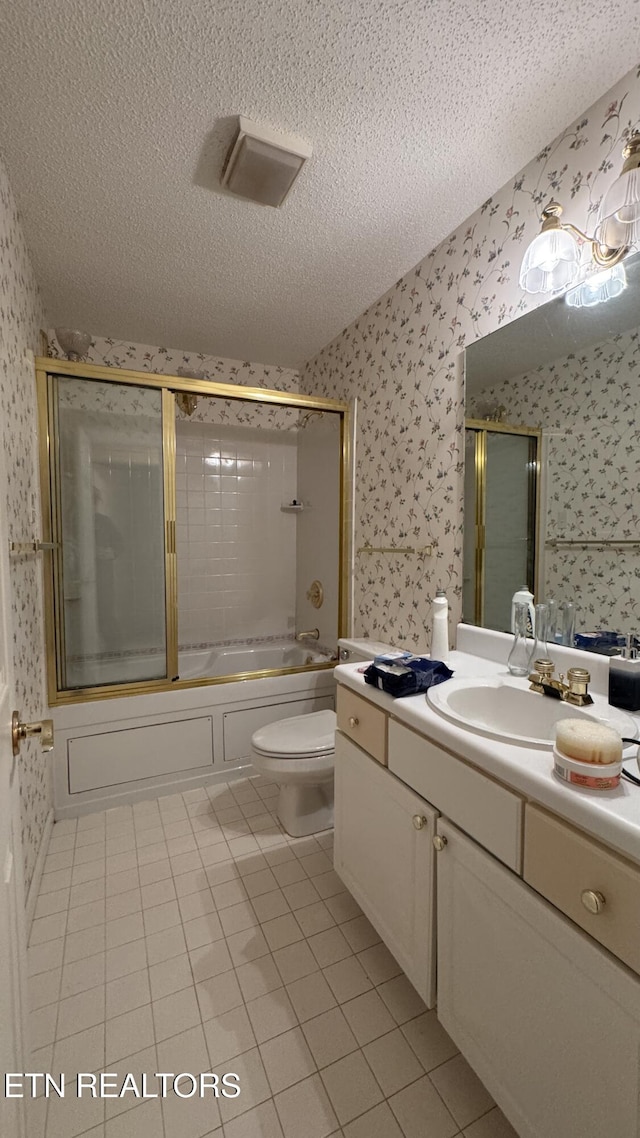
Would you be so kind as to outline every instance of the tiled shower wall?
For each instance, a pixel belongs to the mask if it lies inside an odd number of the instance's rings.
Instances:
[[[176,463],[179,643],[183,647],[291,635],[295,627],[296,514],[282,511],[282,505],[296,497],[297,471],[296,431],[179,420],[176,426]],[[260,404],[254,408],[254,420],[274,418]]]

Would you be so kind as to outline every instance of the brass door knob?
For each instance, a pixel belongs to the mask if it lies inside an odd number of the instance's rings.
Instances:
[[[426,817],[418,814],[413,815],[413,824],[416,830],[420,830],[427,825],[427,821]]]
[[[14,711],[12,717],[12,725],[11,730],[13,755],[17,756],[20,751],[21,741],[28,737],[39,737],[42,751],[46,752],[51,751],[54,745],[54,728],[52,719],[45,719],[31,723],[22,722],[20,712]]]
[[[444,849],[447,844],[448,840],[444,835],[436,834],[433,839],[433,845],[436,851],[440,852]]]
[[[359,724],[359,720],[357,717],[351,716],[348,721],[351,728],[356,728]]]
[[[581,900],[585,908],[593,915],[599,915],[604,909],[606,902],[604,895],[598,891],[590,890],[584,890],[581,895]]]

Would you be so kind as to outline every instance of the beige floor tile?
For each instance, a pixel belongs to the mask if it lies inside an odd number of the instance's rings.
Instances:
[[[51,1072],[64,1072],[68,1080],[75,1079],[79,1071],[86,1072],[96,1072],[103,1069],[105,1061],[105,1024],[101,1023],[77,1033],[58,1040],[54,1045]]]
[[[336,1000],[326,980],[320,971],[287,985],[286,989],[292,1004],[300,1022],[304,1022],[336,1006]]]
[[[101,878],[93,881],[73,886],[70,890],[70,908],[74,908],[78,905],[85,904],[103,898],[107,895],[106,890],[106,878]],[[138,883],[134,881],[129,887],[131,889]]]
[[[237,977],[245,1003],[282,986],[282,981],[273,957],[269,955],[240,966],[236,970]]]
[[[323,969],[323,972],[339,1003],[344,1003],[371,989],[372,985],[368,976],[355,956],[351,956]]]
[[[320,896],[315,886],[308,878],[290,885],[286,886],[282,890],[289,906],[294,911],[298,909],[318,902]]]
[[[296,919],[302,930],[305,937],[309,937],[335,926],[335,921],[324,901],[318,901],[314,903],[296,910]]]
[[[297,1027],[260,1045],[260,1052],[273,1095],[316,1072],[316,1065],[301,1028]]]
[[[341,1125],[345,1125],[361,1114],[369,1110],[383,1099],[382,1093],[361,1051],[358,1051],[348,1055],[322,1070],[321,1076],[333,1108]]]
[[[233,968],[233,964],[225,939],[204,945],[189,952],[189,957],[192,971],[195,982],[200,982],[229,971]]]
[[[313,877],[325,874],[333,868],[332,860],[328,858],[324,851],[300,857],[300,862],[309,877]]]
[[[105,1128],[106,1138],[155,1138],[162,1133],[162,1113],[160,1100],[152,1100],[136,1104],[134,1108],[107,1120]]]
[[[344,884],[336,872],[332,870],[327,873],[321,875],[313,879],[314,886],[322,899],[327,899],[343,892],[344,892]]]
[[[292,885],[297,882],[305,880],[307,876],[304,869],[297,858],[293,858],[283,863],[273,867],[273,872],[280,887]]]
[[[187,950],[183,929],[181,924],[147,936],[145,941],[149,966],[177,956],[183,955]]]
[[[212,1071],[218,1070],[222,1064],[255,1047],[256,1040],[246,1008],[240,1006],[203,1023],[203,1027]]]
[[[52,1003],[30,1012],[28,1017],[29,1031],[29,1038],[31,1045],[34,1049],[40,1049],[53,1042],[56,1035],[56,1026],[58,1011],[58,1004]]]
[[[117,895],[118,893],[130,891],[131,889],[139,887],[140,883],[139,876],[137,870],[131,870],[120,873],[111,875],[106,878],[106,897]]]
[[[108,982],[106,989],[106,1018],[113,1018],[150,1002],[151,998],[148,973],[147,968]]]
[[[377,989],[397,1023],[402,1024],[415,1017],[422,1014],[426,1009],[424,1002],[404,975],[399,976],[381,985]]]
[[[457,1055],[431,1072],[431,1080],[461,1129],[468,1126],[490,1110],[495,1104],[491,1096],[462,1055]]]
[[[56,1037],[59,1039],[103,1022],[105,1018],[105,987],[99,986],[61,1000],[59,1005]]]
[[[276,951],[273,956],[283,983],[289,984],[318,970],[318,964],[306,941],[302,941]]]
[[[76,907],[69,911],[66,933],[78,932],[91,927],[104,924],[106,920],[106,903],[104,899],[100,900]]]
[[[496,1107],[464,1130],[464,1138],[518,1138],[518,1135],[500,1110]]]
[[[211,912],[207,914],[185,922],[183,927],[188,950],[195,949],[205,945],[209,945],[222,939],[224,935],[221,923],[217,913]]]
[[[244,901],[219,911],[219,916],[225,936],[229,937],[236,933],[244,931],[250,928],[256,928],[259,924],[259,920],[250,901]]]
[[[380,943],[358,953],[358,958],[374,985],[379,985],[401,974],[401,969],[396,960],[384,944]]]
[[[191,986],[193,979],[190,961],[188,954],[184,955],[150,966],[149,973],[152,1000],[158,1000],[166,996]]]
[[[327,899],[326,903],[329,910],[338,924],[343,924],[362,915],[362,911],[357,903],[350,893],[345,891]]]
[[[47,972],[43,972],[29,978],[27,987],[29,1010],[32,1011],[57,1001],[60,995],[62,969],[58,968]]]
[[[269,1100],[259,1106],[248,1111],[225,1125],[225,1138],[283,1138],[283,1132],[273,1102]]]
[[[124,1056],[113,1064],[109,1064],[109,1073],[116,1076],[115,1086],[121,1088],[127,1075],[133,1075],[137,1088],[141,1089],[144,1074],[149,1092],[156,1093],[161,1089],[159,1081],[155,1079],[155,1073],[161,1070],[170,1070],[170,1068],[159,1066],[156,1047],[154,1045],[128,1056]],[[130,1089],[121,1097],[105,1099],[105,1112],[107,1121],[139,1105],[141,1100]]]
[[[141,911],[142,907],[141,889],[133,889],[106,899],[105,903],[106,907],[105,913],[107,922],[114,920],[132,913]]]
[[[403,1131],[406,1138],[424,1138],[425,1134],[432,1138],[452,1138],[460,1132],[457,1124],[445,1106],[427,1075],[402,1090],[389,1099],[389,1104]]]
[[[70,892],[70,888],[60,890],[37,897],[34,915],[36,919],[69,909]]]
[[[321,1068],[329,1065],[358,1048],[358,1043],[343,1014],[339,1008],[334,1008],[306,1022],[303,1026],[304,1034],[317,1066]]]
[[[106,944],[107,950],[139,939],[145,935],[146,926],[143,922],[142,913],[136,912],[111,921],[106,928]],[[156,931],[155,929],[146,931]]]
[[[320,967],[325,968],[352,955],[352,949],[340,930],[337,926],[310,937],[308,943]]]
[[[181,924],[181,916],[177,901],[173,900],[143,911],[144,929],[144,935],[151,936]],[[125,918],[131,920],[134,918]]]
[[[297,1026],[298,1020],[288,995],[284,988],[280,988],[247,1003],[247,1011],[258,1043],[262,1043]]]
[[[285,1138],[325,1138],[336,1131],[338,1124],[335,1114],[319,1075],[314,1075],[278,1094],[275,1099],[275,1103],[284,1133]]]
[[[146,967],[148,943],[145,939],[141,939],[106,951],[106,979],[109,981]]]
[[[380,937],[375,929],[363,914],[341,924],[341,930],[351,947],[353,952],[360,952],[380,942]]]
[[[54,941],[50,941],[43,945],[34,946],[27,949],[27,958],[28,972],[29,976],[52,970],[62,965],[64,952],[64,938]]]
[[[215,904],[218,911],[228,907],[236,905],[247,900],[247,893],[241,881],[236,879],[232,879],[219,884],[212,884],[211,889]]]
[[[290,913],[262,923],[262,931],[272,952],[304,939],[304,935],[294,915]]]
[[[259,958],[269,953],[269,946],[260,928],[256,927],[251,927],[242,931],[234,933],[227,937],[227,945],[234,965],[238,966]]]
[[[67,920],[68,916],[67,911],[62,911],[54,914],[36,919],[32,923],[29,941],[29,945],[41,944],[64,936],[67,929]],[[104,913],[101,919],[104,920]]]
[[[155,1030],[155,1038],[159,1042],[199,1024],[201,1019],[199,1006],[195,988],[191,987],[174,993],[156,1001],[151,1005]]]
[[[202,1020],[206,1021],[226,1012],[242,1004],[243,998],[235,973],[230,971],[208,979],[195,985]]]
[[[270,1098],[271,1094],[267,1078],[259,1051],[256,1047],[234,1058],[233,1063],[233,1072],[238,1076],[241,1092],[236,1098],[219,1098],[220,1112],[223,1124]]]
[[[185,923],[205,916],[214,912],[215,907],[210,888],[179,897],[179,905],[182,921]]]
[[[106,945],[105,938],[106,925],[102,924],[81,931],[69,934],[65,937],[64,958],[65,965],[85,958],[105,950]],[[48,942],[54,944],[57,942]]]
[[[415,1052],[427,1073],[436,1067],[450,1059],[458,1053],[458,1049],[438,1020],[436,1010],[434,1009],[405,1023],[402,1027],[403,1033]]]
[[[260,922],[265,922],[286,914],[291,911],[285,896],[281,889],[275,889],[252,899],[252,903],[256,916]]]
[[[210,885],[206,870],[202,868],[194,873],[190,873],[175,875],[173,879],[177,897],[183,897],[199,891],[210,889]],[[171,874],[171,868],[169,862],[169,874]]]
[[[106,954],[102,952],[83,960],[77,961],[65,966],[62,971],[60,993],[60,999],[65,998],[104,984],[106,972]]]
[[[147,1005],[107,1021],[106,1036],[106,1064],[109,1065],[125,1056],[142,1050],[153,1045],[154,1041],[154,1032],[151,1005]]]
[[[167,878],[150,883],[141,885],[142,908],[146,910],[174,900],[176,899],[176,893],[174,884],[172,878]]]
[[[86,1093],[79,1098],[65,1095],[62,1099],[55,1097],[49,1099],[46,1132],[47,1138],[75,1138],[75,1136],[91,1130],[103,1122],[105,1114],[105,1099],[87,1097]]]
[[[164,1123],[164,1138],[201,1138],[208,1137],[222,1138],[223,1132],[219,1126],[220,1116],[218,1101],[212,1097],[184,1099],[171,1095],[162,1102],[162,1111]],[[158,1130],[149,1138],[158,1138],[162,1134],[162,1130]]]
[[[268,867],[243,876],[243,883],[249,897],[252,898],[257,897],[272,891],[278,887],[278,883],[271,869]],[[255,842],[253,838],[250,841]]]
[[[387,1103],[383,1102],[346,1126],[344,1130],[345,1138],[405,1138]],[[426,1131],[423,1138],[428,1138]]]
[[[362,1050],[385,1096],[388,1097],[423,1076],[423,1069],[400,1030],[395,1030],[366,1045]]]

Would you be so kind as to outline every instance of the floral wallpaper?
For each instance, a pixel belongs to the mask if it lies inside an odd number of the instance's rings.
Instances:
[[[637,489],[640,482],[640,332],[636,328],[482,391],[481,398],[505,406],[505,422],[542,427],[547,441],[547,469],[546,538],[639,540],[638,548],[547,549],[545,559],[545,595],[575,602],[577,606],[577,631],[605,628],[628,633],[640,627],[640,512]]]
[[[46,321],[15,203],[3,164],[0,159],[0,444],[3,448],[6,477],[5,498],[7,505],[9,540],[24,540],[40,536],[35,385],[33,368],[25,356],[27,349],[39,353],[39,332]],[[10,558],[10,577],[16,705],[30,721],[40,719],[44,713],[43,650],[43,628],[40,557],[32,555]],[[30,739],[22,744],[20,758],[20,781],[22,812],[22,832],[25,866],[25,889],[29,889],[47,818],[52,806],[51,757],[42,753],[36,740]]]
[[[552,195],[565,206],[567,219],[592,230],[602,195],[621,169],[621,150],[628,133],[640,124],[640,67],[629,74],[557,138],[317,356],[302,369],[301,391],[345,399],[359,396],[355,543],[419,548],[432,544],[432,556],[409,554],[360,555],[356,560],[354,633],[413,647],[425,646],[429,638],[431,601],[437,587],[445,588],[451,605],[451,629],[460,618],[462,577],[463,401],[461,354],[464,346],[534,306],[539,299],[522,293],[518,284],[519,266],[526,247],[538,231],[541,210]]]

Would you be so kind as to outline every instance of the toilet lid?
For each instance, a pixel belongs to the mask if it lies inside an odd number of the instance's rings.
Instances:
[[[335,746],[336,714],[331,710],[324,710],[277,721],[259,729],[252,735],[252,746],[259,752],[284,757],[298,755],[315,755],[333,751]]]

